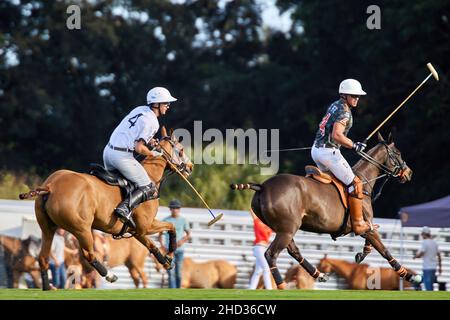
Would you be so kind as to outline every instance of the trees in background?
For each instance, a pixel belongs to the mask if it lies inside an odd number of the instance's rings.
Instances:
[[[368,93],[357,110],[351,137],[361,141],[427,74],[425,63],[432,61],[442,76],[439,85],[430,81],[381,131],[386,135],[392,129],[397,144],[414,173],[412,183],[399,189],[395,183],[388,184],[377,206],[378,216],[394,215],[400,206],[443,196],[449,192],[447,178],[450,172],[450,163],[441,157],[448,143],[446,128],[449,117],[450,92],[448,88],[449,62],[449,5],[447,1],[383,1],[378,4],[381,9],[381,30],[368,30],[366,24],[368,3],[355,0],[343,2],[277,0],[279,9],[292,11],[292,28],[287,34],[263,28],[260,1],[186,1],[182,3],[159,0],[81,2],[81,30],[67,30],[66,25],[68,1],[3,1],[0,5],[0,163],[2,170],[33,172],[43,176],[60,167],[86,171],[88,162],[101,162],[102,150],[113,128],[130,109],[145,102],[146,90],[157,85],[168,86],[179,100],[161,122],[169,127],[192,129],[194,120],[203,120],[203,128],[280,128],[281,147],[310,146],[319,121],[329,103],[336,99],[338,82],[347,77],[359,78]],[[232,178],[264,179],[250,172],[229,167],[205,168],[198,165],[192,177],[197,185],[204,183],[206,194],[214,192],[214,205],[233,208],[247,206],[247,200],[233,198],[226,187]],[[282,153],[282,172],[302,174],[304,165],[312,162],[308,153]],[[186,191],[181,198],[190,205],[198,204]],[[170,181],[171,189],[181,193],[185,186]],[[349,150],[346,155],[355,162],[357,157]]]

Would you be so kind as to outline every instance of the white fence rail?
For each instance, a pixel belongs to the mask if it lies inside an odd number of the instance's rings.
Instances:
[[[254,258],[252,254],[253,232],[253,225],[249,213],[244,211],[221,210],[224,214],[223,219],[210,228],[206,226],[210,218],[207,210],[195,208],[182,208],[182,215],[186,217],[190,224],[192,232],[192,240],[185,245],[185,255],[199,262],[215,259],[224,259],[236,265],[238,270],[236,288],[246,288],[254,262]],[[326,253],[330,257],[353,261],[355,253],[361,251],[364,243],[363,238],[347,236],[333,241],[328,234],[316,234],[300,231],[296,235],[295,240],[302,253],[312,264],[316,264]],[[35,220],[33,208],[34,202],[28,201],[0,200],[0,234],[25,238],[32,234],[40,237],[40,232]],[[401,228],[399,220],[389,219],[375,219],[375,223],[381,225],[379,230],[385,244],[394,256],[400,259],[401,239]],[[404,251],[403,264],[419,273],[422,271],[421,260],[411,259],[420,247],[420,236],[421,228],[405,228],[403,245]],[[433,228],[432,233],[440,248],[442,257],[443,274],[438,277],[439,282],[450,282],[450,229]],[[112,269],[120,279],[114,284],[104,284],[103,289],[122,288],[130,288],[134,286],[126,268],[123,266]],[[165,272],[158,274],[155,269],[151,260],[147,258],[145,268],[150,280],[149,287],[161,287],[163,277],[167,277]],[[332,276],[327,283],[316,283],[316,289],[328,289],[345,288],[345,281]],[[364,261],[375,267],[389,267],[388,263],[374,250]],[[278,265],[283,275],[289,266],[295,262],[284,250],[278,258]],[[169,215],[169,209],[161,206],[157,218],[161,219]]]

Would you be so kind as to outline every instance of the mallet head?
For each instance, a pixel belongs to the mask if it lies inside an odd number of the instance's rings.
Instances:
[[[439,81],[439,77],[437,72],[434,68],[431,63],[427,63],[427,67],[433,76],[437,81]]]
[[[208,224],[208,226],[210,226],[217,222],[218,221],[223,217],[223,213],[218,214],[213,220],[211,220]]]

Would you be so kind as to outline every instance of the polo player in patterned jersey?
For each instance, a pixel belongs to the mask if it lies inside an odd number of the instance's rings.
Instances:
[[[328,108],[325,115],[322,119],[315,137],[314,143],[311,152],[311,156],[321,171],[331,171],[333,175],[347,186],[349,195],[349,205],[353,232],[358,235],[363,234],[372,229],[372,226],[363,219],[362,205],[363,193],[363,186],[359,177],[355,175],[347,161],[342,155],[340,151],[341,146],[360,152],[365,149],[366,144],[359,142],[353,142],[347,135],[353,124],[353,120],[351,108],[356,108],[360,97],[367,94],[363,90],[359,81],[352,79],[347,79],[342,81],[339,87],[339,91],[340,99],[332,103]]]

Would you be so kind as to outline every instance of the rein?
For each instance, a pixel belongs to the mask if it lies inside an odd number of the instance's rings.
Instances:
[[[396,178],[401,177],[403,173],[406,166],[405,161],[401,162],[392,154],[393,152],[386,143],[382,143],[386,148],[389,159],[390,160],[395,163],[394,167],[395,168],[391,169],[368,154],[362,151],[357,153],[365,160],[376,167],[381,171],[385,172],[385,173],[373,179],[369,180],[362,175],[365,181],[363,184],[368,184],[370,187],[370,182],[375,181],[382,178],[385,178],[378,190],[378,191],[374,197],[372,197],[372,203],[374,203],[381,195],[383,189],[385,185],[390,178]],[[371,196],[373,192],[373,187],[371,188]]]
[[[178,171],[182,172],[186,170],[186,165],[182,162],[179,156],[178,155],[179,164],[178,164],[174,161],[174,157],[167,152],[162,145],[158,142],[158,145],[163,153],[162,158],[167,161],[170,167],[170,171],[162,176],[158,183],[159,185],[158,190],[158,194],[161,187],[163,183],[167,178],[176,172],[177,171],[173,169],[178,169]],[[172,150],[177,150],[174,143],[171,140],[169,136],[167,136],[162,138],[162,141],[168,141],[172,146]]]

